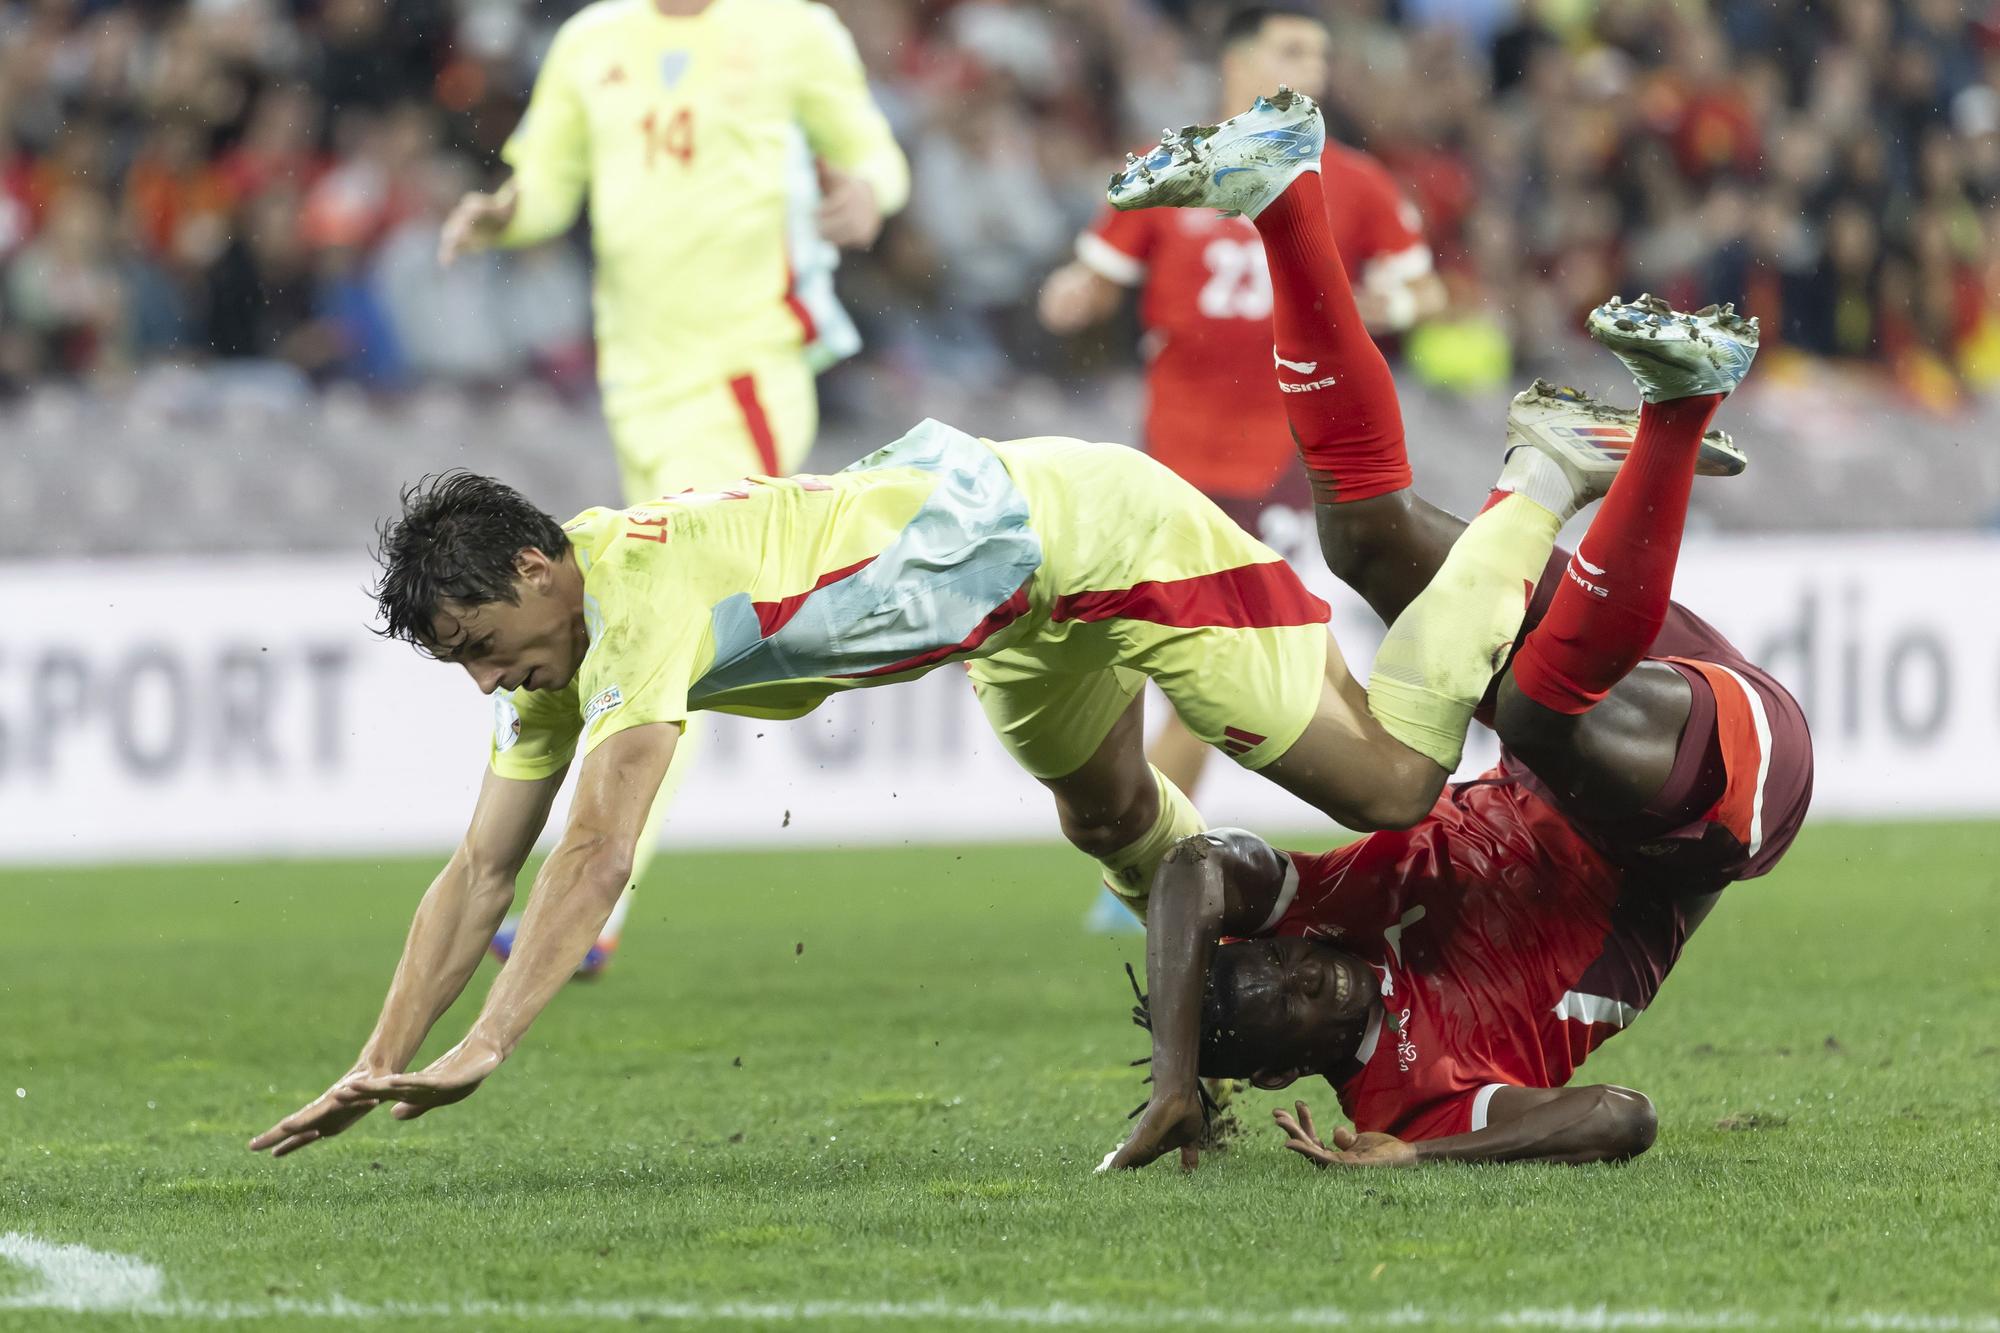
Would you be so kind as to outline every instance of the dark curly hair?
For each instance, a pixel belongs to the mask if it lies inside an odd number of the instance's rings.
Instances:
[[[1280,1068],[1295,1058],[1296,1043],[1285,1013],[1282,974],[1267,961],[1266,949],[1255,942],[1234,942],[1217,947],[1203,987],[1197,1073],[1204,1078],[1246,1078],[1268,1069]],[[1127,970],[1137,1002],[1133,1010],[1133,1023],[1151,1032],[1149,997],[1141,990],[1129,964]]]
[[[400,493],[400,515],[378,526],[375,558],[382,571],[372,591],[382,623],[376,633],[424,648],[444,603],[469,606],[515,601],[516,560],[522,551],[531,548],[560,559],[569,545],[560,523],[503,482],[461,469],[424,476]]]

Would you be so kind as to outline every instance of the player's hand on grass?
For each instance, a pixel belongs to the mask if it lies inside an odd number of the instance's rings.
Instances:
[[[882,229],[883,217],[872,186],[860,177],[843,171],[822,161],[817,166],[822,197],[815,222],[823,239],[841,248],[866,248],[873,244]]]
[[[434,1108],[449,1105],[468,1098],[501,1063],[503,1055],[491,1045],[470,1036],[427,1067],[413,1073],[385,1073],[348,1082],[336,1088],[334,1094],[355,1102],[367,1101],[371,1105],[385,1101],[396,1103],[392,1113],[399,1120],[411,1120]]]
[[[1413,1165],[1417,1161],[1413,1147],[1392,1135],[1376,1132],[1358,1133],[1344,1126],[1337,1126],[1332,1133],[1333,1144],[1329,1148],[1318,1136],[1310,1110],[1303,1101],[1295,1102],[1295,1113],[1274,1107],[1273,1118],[1287,1136],[1286,1147],[1319,1166],[1372,1167]]]
[[[519,200],[516,182],[511,180],[493,193],[471,192],[462,197],[444,222],[440,236],[438,259],[441,266],[448,267],[462,255],[476,253],[494,245],[512,220]]]
[[[1198,1144],[1206,1125],[1198,1093],[1179,1096],[1156,1094],[1148,1104],[1126,1141],[1100,1164],[1097,1171],[1140,1168],[1178,1149],[1183,1169],[1192,1170],[1199,1164]]]
[[[282,1157],[320,1140],[341,1133],[376,1107],[376,1100],[346,1095],[356,1081],[389,1072],[358,1066],[344,1075],[319,1097],[250,1141],[248,1147],[255,1152],[270,1151],[273,1157]]]

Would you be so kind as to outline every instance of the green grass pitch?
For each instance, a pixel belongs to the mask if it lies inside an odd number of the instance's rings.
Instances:
[[[250,1156],[242,1143],[345,1069],[370,1021],[430,863],[313,863],[0,873],[0,1233],[0,1329],[391,1326],[451,1329],[582,1326],[615,1318],[673,1328],[1090,1327],[1639,1327],[2000,1329],[2000,825],[1815,826],[1774,877],[1731,890],[1650,1012],[1586,1071],[1651,1093],[1663,1117],[1656,1150],[1625,1168],[1460,1167],[1345,1175],[1316,1172],[1280,1149],[1261,1093],[1239,1104],[1247,1133],[1189,1177],[1167,1166],[1115,1180],[1091,1175],[1142,1094],[1122,963],[1142,946],[1081,933],[1089,873],[1071,852],[1049,847],[671,856],[657,869],[609,978],[562,995],[513,1062],[471,1101],[403,1127],[382,1116],[283,1163]],[[101,1274],[51,1275],[20,1259],[32,1244],[83,1246],[151,1264],[160,1285],[118,1314],[48,1310],[50,1282],[94,1300]],[[441,1024],[441,1050],[469,1020],[465,1003]],[[1322,1085],[1304,1094],[1330,1120],[1336,1102]]]

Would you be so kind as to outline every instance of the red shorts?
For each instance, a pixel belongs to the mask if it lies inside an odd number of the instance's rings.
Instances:
[[[1593,820],[1562,811],[1579,832],[1615,864],[1632,871],[1657,871],[1675,886],[1714,887],[1768,873],[1794,841],[1811,802],[1814,766],[1810,729],[1799,703],[1773,677],[1747,660],[1718,630],[1675,602],[1647,657],[1674,668],[1690,684],[1691,705],[1668,782],[1642,813],[1619,821]],[[1558,551],[1531,604],[1528,620],[1531,627],[1545,610],[1567,553]],[[1503,752],[1503,768],[1561,810],[1564,803],[1533,778],[1521,761]]]

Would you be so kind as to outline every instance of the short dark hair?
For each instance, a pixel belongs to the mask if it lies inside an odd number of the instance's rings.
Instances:
[[[560,523],[499,480],[458,469],[424,476],[400,493],[401,515],[378,526],[375,557],[382,571],[373,590],[382,624],[376,633],[424,648],[444,603],[472,606],[515,601],[516,562],[522,550],[535,549],[555,559],[565,555],[569,543]]]
[[[1221,944],[1215,951],[1203,992],[1198,1069],[1203,1078],[1246,1078],[1263,1071],[1285,1069],[1297,1064],[1298,1041],[1287,1019],[1282,971],[1270,961],[1268,941]]]
[[[1220,36],[1220,48],[1226,50],[1244,42],[1254,40],[1261,35],[1267,22],[1275,18],[1298,18],[1324,25],[1326,19],[1314,6],[1304,3],[1286,3],[1280,2],[1248,5],[1235,9],[1226,20]]]

